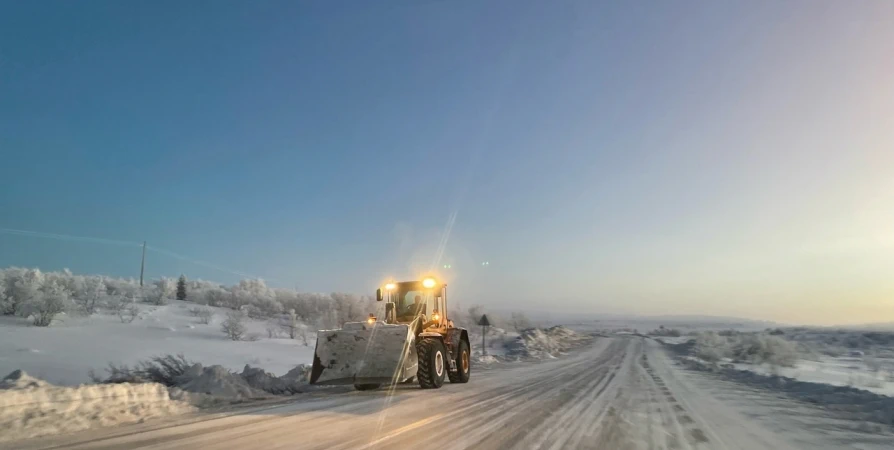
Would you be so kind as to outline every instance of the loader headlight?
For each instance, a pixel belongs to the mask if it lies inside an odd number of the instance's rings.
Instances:
[[[429,289],[435,287],[436,283],[435,279],[433,278],[426,278],[422,281],[423,287],[424,287]]]
[[[440,315],[437,313],[433,313],[431,319],[432,317],[432,321],[439,322],[440,320]]]
[[[370,314],[368,319],[367,322],[371,325],[375,323],[377,319],[374,314]]]
[[[385,285],[385,289],[389,291],[393,290],[396,288],[396,284],[394,283],[389,283]]]

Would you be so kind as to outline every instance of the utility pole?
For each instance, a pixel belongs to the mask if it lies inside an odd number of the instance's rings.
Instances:
[[[146,245],[146,241],[144,241],[142,247],[142,257],[141,261],[140,280],[140,286],[143,287],[143,281],[144,271],[145,261]]]

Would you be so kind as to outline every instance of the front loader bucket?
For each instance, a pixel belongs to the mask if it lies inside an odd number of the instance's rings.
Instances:
[[[415,348],[415,336],[407,325],[391,325],[379,322],[371,324],[364,322],[350,322],[339,330],[322,330],[318,332],[310,383],[328,385],[363,384],[385,384],[402,382],[416,375],[418,360]]]

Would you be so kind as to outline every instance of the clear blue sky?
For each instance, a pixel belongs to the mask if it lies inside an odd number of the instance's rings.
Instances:
[[[894,1],[610,2],[580,1],[285,1],[25,2],[0,0],[0,228],[139,242],[306,290],[370,293],[385,276],[410,277],[432,264],[452,213],[456,217],[440,263],[452,263],[449,277],[461,302],[565,311],[724,314],[804,322],[894,320],[894,233],[894,138]],[[140,266],[138,247],[0,234],[0,264],[136,277]],[[235,281],[239,276],[150,251],[147,274]]]

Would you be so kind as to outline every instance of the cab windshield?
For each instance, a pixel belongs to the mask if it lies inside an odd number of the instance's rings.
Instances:
[[[395,304],[395,316],[398,322],[411,322],[417,315],[421,315],[426,319],[436,308],[436,301],[433,290],[427,289],[423,289],[419,282],[413,282],[411,283],[399,283],[397,289],[392,292],[389,300]]]

